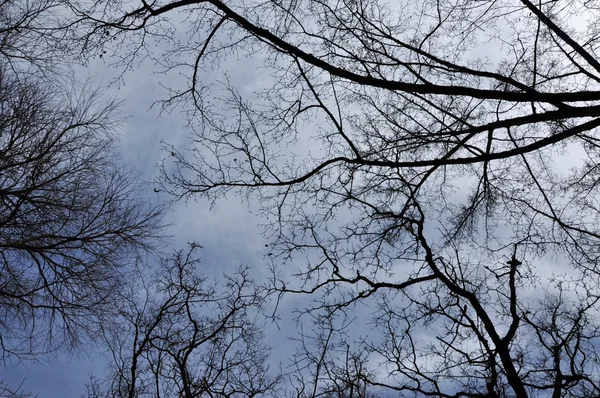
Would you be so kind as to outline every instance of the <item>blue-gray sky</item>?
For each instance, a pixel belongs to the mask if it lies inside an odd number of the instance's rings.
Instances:
[[[128,117],[121,130],[119,150],[122,156],[122,161],[148,183],[145,193],[151,200],[164,201],[169,199],[167,195],[154,193],[152,180],[158,175],[157,166],[165,154],[160,151],[161,139],[181,148],[190,133],[184,129],[185,119],[176,111],[171,114],[160,114],[158,107],[150,109],[154,101],[164,98],[165,93],[160,84],[177,83],[161,81],[162,75],[152,75],[152,65],[141,65],[139,69],[124,76],[125,85],[109,84],[118,72],[104,61],[97,58],[85,68],[77,68],[78,81],[90,80],[90,85],[97,85],[104,88],[106,96],[112,96],[125,101],[120,111]],[[185,248],[188,242],[195,241],[204,247],[198,254],[202,258],[201,267],[207,276],[217,279],[224,273],[233,271],[241,265],[251,266],[253,276],[258,280],[264,270],[266,251],[257,218],[238,197],[231,197],[210,208],[209,203],[202,201],[176,202],[171,207],[166,220],[172,224],[167,234],[172,236],[161,249],[166,253]],[[0,377],[13,386],[23,383],[22,391],[38,393],[40,398],[79,397],[85,390],[85,384],[90,374],[102,377],[106,364],[99,352],[91,352],[83,345],[81,354],[70,356],[60,354],[49,357],[40,357],[39,363],[13,364],[0,371]],[[247,74],[247,69],[241,66],[240,75]]]
[[[121,145],[123,161],[145,180],[152,181],[158,173],[156,166],[166,154],[160,152],[161,139],[180,149],[185,149],[189,132],[185,128],[185,116],[176,109],[171,113],[160,113],[159,107],[150,108],[154,102],[167,96],[163,86],[178,87],[186,84],[185,78],[174,73],[168,74],[156,73],[156,66],[149,60],[136,66],[134,71],[126,71],[123,77],[124,84],[116,83],[106,85],[122,70],[116,70],[110,66],[111,59],[93,59],[87,67],[78,69],[80,81],[90,78],[106,88],[106,93],[124,100],[125,104],[122,110],[129,118],[123,126]],[[169,233],[173,236],[166,246],[166,250],[183,248],[189,241],[195,241],[205,247],[200,253],[203,269],[207,275],[215,278],[242,265],[252,266],[252,275],[258,280],[267,273],[267,263],[265,242],[258,224],[265,222],[257,215],[255,202],[245,203],[233,194],[226,199],[220,200],[211,208],[209,203],[203,200],[173,203],[168,219],[173,223]],[[76,396],[82,393],[89,373],[100,375],[105,365],[102,358],[96,354],[90,356],[82,355],[70,358],[61,355],[43,360],[39,364],[7,368],[1,377],[14,384],[25,378],[23,390],[37,392],[41,398]],[[255,88],[270,85],[267,71],[257,68],[259,61],[232,57],[225,60],[223,66],[232,82],[245,96],[252,98]],[[274,361],[285,361],[287,353],[276,348],[283,346],[290,348],[285,342],[297,329],[291,318],[290,311],[299,298],[288,298],[280,312],[284,319],[280,324],[281,330],[271,327],[267,330],[267,342],[275,347]],[[307,130],[305,136],[294,150],[300,152],[319,151],[318,143],[309,144],[315,131]],[[169,197],[153,192],[153,186],[149,185],[145,193],[153,200],[165,200]],[[208,69],[200,78],[210,82],[219,74]],[[539,272],[549,274],[561,268],[544,268]],[[456,197],[463,200],[466,193],[457,188]],[[290,264],[290,268],[302,265],[303,259],[299,257],[296,264]],[[484,48],[487,56],[495,50],[490,47]],[[462,182],[455,181],[459,189]],[[363,308],[364,314],[368,313],[368,308]]]

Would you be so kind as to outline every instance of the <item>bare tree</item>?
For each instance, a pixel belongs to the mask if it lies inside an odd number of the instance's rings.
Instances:
[[[22,390],[22,385],[18,386],[16,389],[10,386],[6,383],[0,380],[0,397],[5,398],[29,398],[35,396],[31,393],[24,393]]]
[[[140,198],[140,187],[132,174],[120,167],[114,151],[114,131],[119,121],[115,114],[118,103],[101,104],[95,93],[84,93],[69,98],[32,80],[13,77],[4,69],[0,74],[0,338],[2,356],[30,357],[77,340],[78,332],[91,326],[91,320],[108,309],[127,269],[161,232],[162,208]]]
[[[325,312],[321,314],[310,313],[312,323],[304,322],[300,324],[301,329],[296,352],[293,356],[288,374],[289,380],[288,396],[296,398],[318,397],[329,398],[373,398],[378,396],[369,382],[375,374],[373,368],[374,364],[369,363],[369,353],[361,343],[362,342],[351,339],[348,326],[355,320],[355,315],[350,312],[340,310],[332,313]],[[304,324],[312,324],[312,329],[308,334],[304,330]]]
[[[17,76],[24,74],[29,76],[35,75],[50,79],[60,79],[68,72],[66,54],[72,53],[67,39],[71,36],[72,30],[66,19],[68,14],[62,0],[36,0],[24,1],[2,0],[0,4],[0,56],[4,68],[10,70]]]
[[[120,103],[114,100],[100,101],[100,92],[85,87],[63,86],[70,79],[56,68],[59,54],[65,55],[54,42],[67,32],[52,26],[52,15],[58,15],[58,2],[41,0],[28,2],[0,1],[0,191],[0,357],[4,360],[40,359],[40,355],[63,347],[72,349],[86,332],[98,327],[98,322],[113,307],[114,295],[131,265],[163,234],[162,217],[164,207],[143,199],[136,175],[122,166],[116,152],[117,134],[122,118],[118,110]]]
[[[368,304],[375,332],[362,342],[363,360],[379,361],[379,373],[361,375],[361,382],[403,396],[473,397],[506,396],[597,396],[600,391],[598,317],[600,213],[598,204],[600,100],[599,24],[600,8],[596,1],[401,1],[394,4],[376,0],[270,0],[256,1],[182,0],[90,5],[71,4],[85,30],[86,51],[116,53],[118,62],[133,67],[133,60],[151,57],[172,73],[188,72],[189,86],[172,92],[165,106],[180,105],[188,110],[193,139],[184,152],[169,146],[161,183],[177,198],[203,197],[214,201],[233,191],[258,199],[263,208],[271,258],[276,266],[305,257],[305,267],[291,277],[284,267],[274,267],[272,290],[277,293],[310,294],[316,301],[306,311],[328,317]],[[255,98],[244,98],[233,83],[216,84],[202,79],[202,71],[245,56],[264,61],[266,76]],[[165,53],[155,53],[160,41],[167,44]],[[344,333],[334,334],[340,339],[336,347],[343,347]],[[324,351],[330,344],[316,344]]]
[[[104,337],[108,348],[111,367],[104,382],[96,379],[90,383],[89,395],[93,397],[222,397],[259,397],[274,396],[279,377],[270,373],[267,361],[269,350],[262,341],[262,331],[256,318],[264,300],[249,278],[246,268],[231,276],[225,276],[222,283],[210,284],[198,271],[198,260],[195,256],[197,245],[193,244],[188,252],[180,251],[163,261],[153,278],[145,278],[141,271],[128,295],[121,298],[120,315],[113,324],[104,326]]]

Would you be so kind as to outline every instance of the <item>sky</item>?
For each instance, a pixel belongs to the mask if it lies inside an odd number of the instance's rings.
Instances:
[[[149,61],[140,64],[132,71],[126,71],[122,83],[113,81],[120,71],[110,66],[110,57],[91,60],[85,68],[76,68],[80,81],[88,79],[106,89],[106,95],[114,96],[125,101],[121,112],[129,117],[122,128],[119,147],[123,161],[128,167],[141,174],[141,179],[149,182],[145,193],[152,200],[169,200],[168,196],[154,192],[151,182],[158,174],[157,166],[166,155],[160,150],[162,140],[181,149],[185,147],[189,133],[185,128],[185,116],[176,109],[172,113],[161,112],[158,106],[152,106],[154,101],[165,98],[166,92],[162,85],[173,86],[185,84],[185,78],[177,75],[156,73],[155,66]],[[195,241],[204,247],[200,253],[202,269],[207,276],[215,278],[242,265],[251,266],[251,275],[258,281],[266,275],[268,263],[266,242],[259,224],[265,222],[256,213],[257,203],[245,203],[233,194],[225,199],[219,200],[212,206],[205,200],[178,201],[172,204],[167,218],[172,225],[168,231],[172,238],[165,241],[165,246],[174,249],[185,248],[187,242]],[[90,374],[101,376],[107,363],[99,353],[99,348],[90,347],[76,356],[60,355],[42,360],[39,364],[20,364],[2,369],[0,376],[14,386],[23,381],[23,392],[32,391],[38,393],[40,398],[77,397],[85,391],[84,385]],[[229,78],[239,87],[245,95],[252,96],[255,89],[270,83],[268,74],[258,68],[259,62],[243,58],[230,58],[225,61]],[[286,319],[279,323],[281,330],[270,324],[266,331],[266,341],[275,348],[273,362],[282,361],[292,352],[287,339],[298,329],[291,319],[291,310],[303,301],[297,298],[287,298],[279,311]],[[318,150],[317,143],[301,142],[304,148],[293,148],[300,151]],[[208,70],[200,77],[208,81],[215,78],[215,72]],[[358,316],[366,315],[370,309],[364,306]],[[302,264],[302,259],[298,259],[291,267]],[[355,337],[359,337],[364,331],[358,330]]]
[[[166,201],[169,197],[161,193],[154,193],[152,180],[158,175],[157,166],[165,155],[160,150],[162,140],[178,145],[184,143],[188,134],[184,128],[184,117],[176,112],[172,114],[160,113],[158,106],[150,109],[154,101],[164,97],[164,91],[159,85],[160,79],[151,75],[152,65],[143,65],[133,73],[125,74],[125,85],[110,84],[118,72],[103,60],[95,59],[85,68],[77,68],[78,81],[90,80],[90,84],[105,87],[106,95],[125,100],[121,112],[128,117],[122,128],[119,146],[123,162],[148,183],[145,193],[151,200]],[[242,265],[252,267],[251,274],[256,279],[260,278],[265,261],[266,250],[257,218],[249,209],[248,204],[241,202],[236,196],[218,202],[211,208],[207,201],[176,202],[171,207],[166,219],[171,225],[167,232],[171,237],[165,241],[167,254],[171,250],[185,249],[188,242],[194,241],[205,247],[199,252],[203,272],[209,277],[217,279],[224,273],[233,271]],[[42,359],[38,364],[19,364],[0,369],[0,377],[14,386],[23,382],[22,392],[32,391],[38,393],[40,398],[78,397],[85,392],[85,384],[90,374],[102,376],[106,363],[98,351],[92,347],[83,347],[83,351],[76,356],[62,355]],[[240,63],[240,75],[247,74],[247,69]]]
[[[158,176],[158,166],[166,154],[160,149],[162,141],[184,150],[189,138],[184,115],[177,109],[170,113],[162,111],[154,102],[165,98],[166,92],[163,86],[185,84],[185,78],[171,75],[154,74],[156,67],[150,62],[142,63],[133,71],[126,71],[120,80],[116,79],[123,70],[111,66],[111,58],[93,59],[85,67],[74,66],[77,80],[102,88],[105,96],[123,100],[123,105],[120,110],[126,119],[120,130],[118,148],[124,165],[140,175],[140,180],[147,182],[144,193],[151,201],[169,201],[171,197],[162,192],[156,193],[153,180]],[[163,248],[165,253],[186,248],[188,242],[196,242],[204,247],[200,252],[202,272],[208,277],[218,281],[223,274],[234,272],[239,266],[250,266],[250,277],[257,281],[262,281],[267,273],[268,251],[259,224],[265,222],[256,214],[256,203],[243,201],[234,194],[212,204],[204,200],[177,201],[171,204],[166,219],[169,226]],[[85,384],[91,375],[101,377],[105,371],[106,361],[101,354],[102,348],[89,345],[73,355],[58,353],[54,356],[41,358],[38,363],[26,363],[8,364],[4,369],[0,369],[0,377],[14,387],[22,383],[21,392],[35,392],[41,398],[78,397],[85,392]],[[271,365],[276,366],[292,353],[288,338],[297,330],[291,318],[291,309],[297,299],[291,298],[282,302],[280,308],[284,319],[289,315],[288,320],[278,324],[266,324],[266,341],[277,350]],[[229,65],[231,82],[240,83],[244,94],[252,95],[253,86],[265,76],[255,67],[250,67],[256,62],[242,59]],[[213,79],[210,69],[202,78]]]

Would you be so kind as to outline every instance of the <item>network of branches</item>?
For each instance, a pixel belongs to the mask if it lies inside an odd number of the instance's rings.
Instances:
[[[19,4],[2,0],[0,7],[0,360],[1,366],[18,364],[24,361],[41,361],[56,352],[73,352],[102,326],[106,318],[114,314],[115,293],[125,284],[129,270],[145,252],[151,250],[163,233],[163,215],[165,207],[141,198],[142,186],[134,173],[122,167],[115,146],[123,117],[119,112],[119,101],[101,99],[101,93],[88,85],[80,85],[73,81],[66,67],[60,64],[60,42],[48,47],[62,37],[62,29],[54,33],[50,26],[59,3],[48,1],[36,1]],[[24,387],[0,380],[0,397],[28,397]]]
[[[157,183],[176,200],[203,199],[213,203],[235,193],[259,208],[265,224],[271,275],[264,287],[274,301],[276,319],[288,296],[307,296],[311,302],[298,311],[298,350],[285,370],[287,395],[299,397],[425,396],[433,397],[592,397],[600,395],[599,286],[600,206],[598,202],[600,101],[600,2],[572,0],[438,0],[386,2],[382,0],[175,0],[83,2],[63,1],[67,21],[63,38],[84,62],[98,56],[124,72],[146,65],[162,75],[169,90],[160,101],[166,110],[185,110],[190,138],[185,148],[165,144],[165,157]],[[252,68],[252,81],[238,76],[245,66]],[[202,396],[187,390],[183,396]]]

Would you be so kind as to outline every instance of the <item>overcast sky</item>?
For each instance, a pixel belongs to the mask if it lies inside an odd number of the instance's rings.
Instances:
[[[153,74],[156,70],[151,61],[141,64],[133,71],[126,72],[122,84],[117,83],[109,84],[119,72],[109,65],[110,59],[94,59],[87,67],[78,69],[79,80],[92,79],[92,82],[105,88],[107,95],[116,97],[125,101],[122,112],[129,117],[123,126],[120,147],[124,163],[140,174],[142,179],[149,182],[145,192],[151,200],[168,200],[169,196],[154,192],[151,182],[158,174],[157,166],[165,155],[160,150],[162,140],[180,149],[185,149],[189,134],[185,127],[185,117],[176,108],[171,114],[161,113],[159,106],[151,107],[154,102],[167,96],[163,86],[180,86],[186,82],[175,74]],[[184,248],[188,242],[194,241],[205,247],[198,253],[202,259],[201,266],[207,276],[218,279],[223,273],[233,271],[241,265],[250,266],[253,278],[259,282],[267,273],[268,249],[259,224],[266,222],[257,215],[255,204],[242,202],[237,196],[232,195],[219,201],[211,208],[209,203],[203,200],[173,203],[167,219],[172,225],[168,232],[173,237],[165,243],[165,252]],[[90,373],[101,377],[106,364],[99,352],[91,347],[89,351],[73,357],[62,355],[43,359],[37,364],[19,364],[5,368],[0,378],[15,386],[23,382],[23,391],[39,393],[40,398],[77,397],[85,391],[84,385]],[[293,349],[288,340],[297,330],[290,311],[303,300],[297,297],[288,297],[279,309],[284,319],[279,323],[280,331],[273,325],[268,325],[266,341],[275,349],[272,363],[285,362]],[[232,83],[238,87],[243,95],[251,97],[256,88],[269,83],[264,70],[257,69],[259,62],[246,59],[228,59],[225,66]],[[295,150],[319,150],[309,146],[311,131],[307,135]],[[540,271],[550,274],[559,270],[555,264]],[[212,70],[199,78],[209,80],[216,77]],[[370,311],[366,306],[361,306],[357,315],[365,315]],[[359,328],[351,339],[357,338],[367,332]],[[564,167],[571,167],[567,160],[574,158],[565,156]],[[301,264],[304,259],[298,258],[297,265]]]
[[[130,117],[123,126],[120,145],[123,161],[149,183],[145,193],[153,200],[168,200],[169,196],[155,193],[151,182],[158,174],[157,165],[165,155],[160,151],[161,139],[182,149],[190,133],[184,128],[185,120],[180,113],[160,114],[158,107],[150,108],[154,101],[165,98],[165,92],[159,83],[172,84],[177,82],[164,80],[164,75],[152,75],[152,65],[143,64],[134,72],[127,73],[124,79],[125,85],[109,84],[118,73],[103,60],[97,59],[86,68],[78,69],[79,81],[91,79],[91,83],[105,88],[107,96],[114,96],[125,101],[121,112]],[[199,253],[203,270],[208,277],[219,278],[223,273],[235,271],[240,265],[250,266],[253,278],[258,281],[266,271],[266,248],[258,225],[261,221],[250,208],[237,197],[232,196],[215,204],[212,209],[206,201],[177,202],[173,204],[167,219],[172,225],[168,232],[172,237],[163,248],[167,254],[171,250],[184,249],[188,242],[195,241],[204,247]],[[61,355],[51,358],[44,358],[37,364],[25,364],[9,365],[2,371],[1,378],[14,387],[24,380],[22,391],[39,393],[39,398],[54,398],[77,397],[85,391],[85,383],[91,373],[101,377],[105,364],[103,358],[97,353],[85,353],[72,357]],[[239,75],[246,80],[250,71],[245,63],[240,63]],[[269,341],[277,342],[280,336],[269,336]]]

